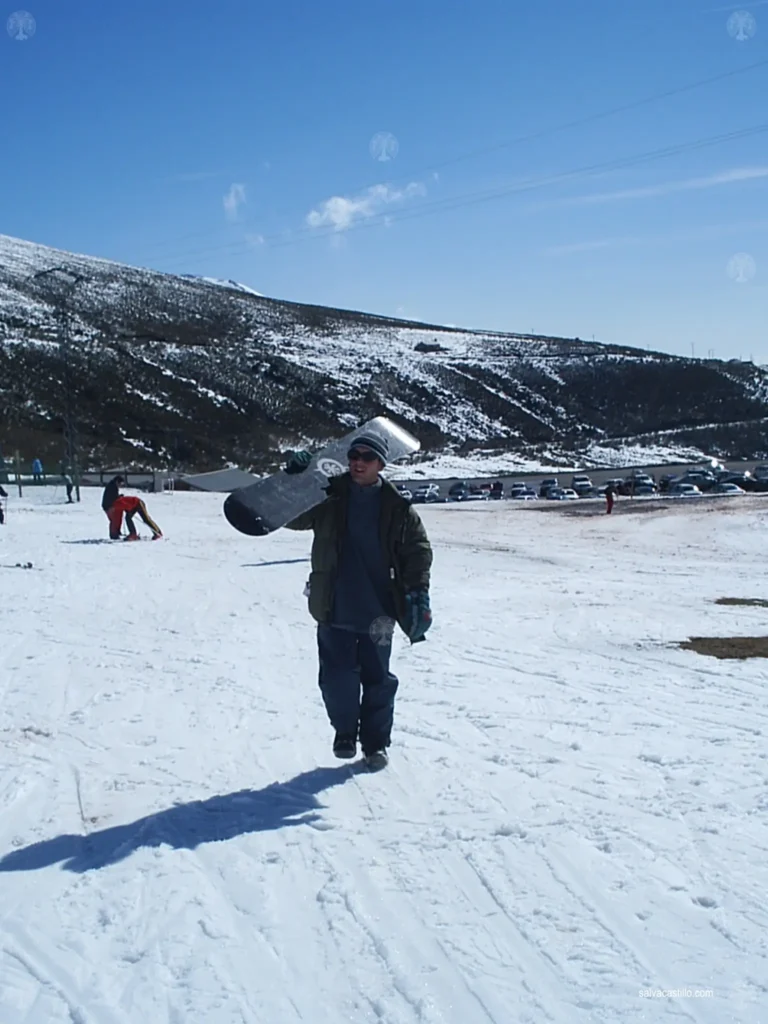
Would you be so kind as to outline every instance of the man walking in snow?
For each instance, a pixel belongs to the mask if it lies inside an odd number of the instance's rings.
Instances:
[[[66,488],[67,499],[67,503],[73,503],[72,495],[74,486],[72,478],[68,471],[62,471],[62,479]]]
[[[330,478],[326,499],[286,525],[291,530],[314,530],[308,609],[318,624],[319,684],[328,717],[335,731],[333,750],[338,758],[355,758],[359,739],[367,766],[380,769],[387,764],[398,679],[389,669],[393,631],[397,623],[413,643],[422,641],[431,623],[429,593],[432,550],[419,514],[380,473],[388,458],[388,442],[385,436],[367,430],[355,438],[348,453],[349,472]],[[309,461],[308,453],[296,453],[285,470],[300,473]]]
[[[611,514],[615,499],[616,491],[613,484],[609,483],[606,487],[605,491],[606,503],[606,510],[607,514]]]

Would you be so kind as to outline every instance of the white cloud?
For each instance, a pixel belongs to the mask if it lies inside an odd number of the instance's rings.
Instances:
[[[369,219],[379,214],[386,206],[426,194],[426,189],[422,183],[409,183],[405,188],[395,188],[388,185],[376,185],[355,196],[348,197],[334,196],[320,204],[319,208],[313,210],[306,216],[306,223],[313,228],[332,226],[335,231],[343,231],[348,229],[358,220]]]
[[[748,232],[759,232],[768,230],[768,220],[752,220],[744,222],[736,222],[725,224],[704,225],[696,229],[659,235],[613,237],[552,246],[544,250],[548,255],[559,255],[591,251],[608,248],[637,245],[661,245],[715,239],[732,235],[742,235]]]
[[[573,205],[585,205],[626,200],[660,197],[678,192],[707,189],[724,185],[759,179],[768,177],[768,166],[738,168],[705,177],[666,182],[657,185],[619,191],[578,196],[558,201],[558,204]]]
[[[232,221],[236,220],[240,206],[246,203],[245,185],[238,183],[233,183],[226,194],[223,198],[223,203],[227,219]]]

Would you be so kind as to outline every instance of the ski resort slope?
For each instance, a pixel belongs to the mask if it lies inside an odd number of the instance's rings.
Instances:
[[[317,685],[314,633],[302,595],[311,535],[285,531],[256,540],[233,533],[221,515],[221,495],[153,495],[147,504],[167,536],[160,543],[110,544],[95,490],[71,507],[52,489],[9,501],[7,524],[0,529],[0,1021],[4,1024],[533,1024],[759,1024],[768,1020],[768,711],[765,661],[719,661],[675,648],[687,636],[765,634],[768,608],[717,606],[718,596],[768,598],[764,561],[768,503],[752,497],[634,514],[622,501],[613,516],[546,511],[504,504],[426,507],[421,511],[435,549],[432,631],[423,645],[397,641],[392,663],[401,681],[390,767],[374,775],[335,760]]]

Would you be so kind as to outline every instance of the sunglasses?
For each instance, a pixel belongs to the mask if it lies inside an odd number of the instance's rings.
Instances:
[[[347,454],[348,461],[353,461],[360,460],[369,463],[378,459],[379,457],[376,453],[370,450],[351,449]]]

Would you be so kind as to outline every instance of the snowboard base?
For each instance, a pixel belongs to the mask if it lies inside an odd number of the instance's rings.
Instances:
[[[381,416],[371,420],[314,454],[307,468],[299,473],[287,473],[281,470],[264,479],[232,492],[224,502],[224,514],[229,523],[241,533],[251,536],[264,536],[284,526],[292,520],[325,500],[327,487],[330,479],[347,471],[347,453],[352,442],[359,434],[370,432],[381,435],[388,444],[388,463],[393,463],[419,450],[421,445],[415,437],[386,417]]]

